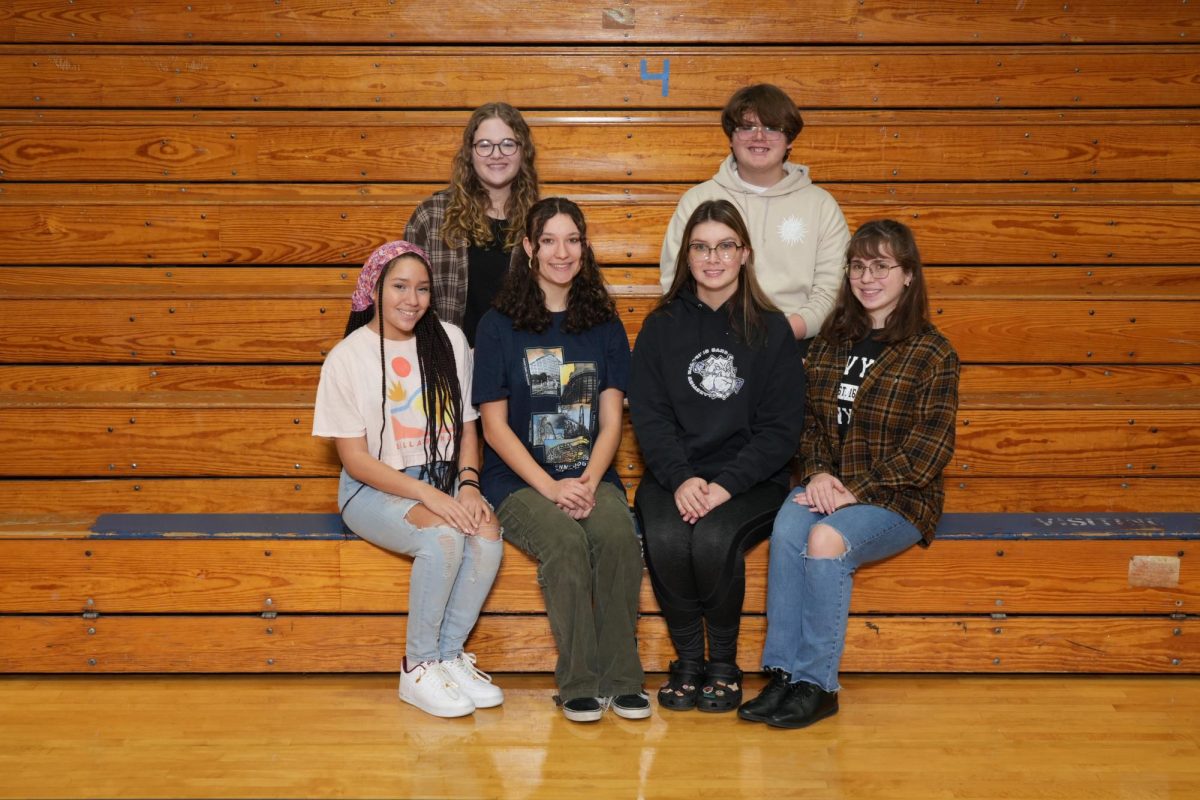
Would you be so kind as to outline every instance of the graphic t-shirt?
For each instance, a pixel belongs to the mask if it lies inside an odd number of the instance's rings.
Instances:
[[[379,335],[365,326],[354,331],[331,350],[322,367],[316,398],[313,428],[313,436],[344,438],[367,437],[368,453],[379,457],[385,405],[387,416],[386,434],[382,438],[382,462],[397,469],[426,464],[426,425],[428,417],[417,357],[415,337],[406,341],[384,340],[384,360],[386,367],[386,402],[383,394]],[[471,355],[462,331],[457,326],[441,322],[453,346],[462,397],[464,422],[474,421],[479,416],[470,403],[472,374]],[[452,420],[446,419],[439,437],[442,452],[450,452],[454,431]]]
[[[626,390],[630,359],[629,341],[619,320],[612,320],[580,333],[567,334],[561,328],[566,312],[552,314],[552,323],[543,334],[514,330],[511,319],[493,308],[481,319],[475,339],[473,398],[476,405],[506,398],[509,425],[538,464],[553,478],[579,477],[587,466],[599,427],[599,395],[606,389]],[[528,485],[489,447],[485,445],[482,477],[483,493],[496,508],[512,493]],[[624,489],[610,464],[603,478]]]
[[[870,370],[874,367],[885,346],[869,334],[865,339],[855,344],[848,357],[838,389],[837,405],[838,409],[838,429],[840,439],[844,440],[852,418],[854,401],[858,391]]]

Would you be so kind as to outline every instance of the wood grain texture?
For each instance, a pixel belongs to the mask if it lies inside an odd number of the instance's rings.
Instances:
[[[397,40],[436,43],[637,43],[648,42],[701,43],[726,40],[730,25],[736,25],[740,40],[769,43],[980,43],[1147,42],[1175,43],[1198,27],[1187,7],[1164,3],[1148,4],[1133,15],[1121,0],[1078,0],[1065,6],[1056,0],[1032,0],[1015,7],[1008,4],[964,5],[947,0],[922,3],[919,9],[897,2],[870,5],[821,0],[799,7],[787,0],[735,4],[713,0],[661,0],[623,7],[604,2],[575,2],[556,7],[551,15],[537,2],[478,3],[467,9],[452,0],[423,1],[417,14],[406,4],[341,4],[327,0],[290,0],[284,7],[206,0],[195,0],[185,6],[166,0],[141,1],[135,10],[119,0],[89,0],[86,11],[51,0],[12,0],[0,20],[0,41],[78,43],[363,43],[394,44]]]
[[[411,561],[359,540],[214,539],[132,539],[124,540],[0,539],[0,613],[263,613],[407,613]],[[1163,540],[1063,540],[1045,541],[937,541],[929,549],[913,548],[891,559],[862,568],[855,576],[852,612],[875,614],[1188,614],[1200,607],[1200,586],[1185,555],[1195,542]],[[534,560],[511,545],[484,608],[487,613],[545,613]],[[745,614],[765,613],[768,546],[763,544],[747,554]],[[1130,560],[1153,557],[1178,565],[1178,585],[1134,586],[1131,579]],[[643,583],[639,610],[650,615],[659,612],[648,578]]]
[[[278,513],[282,508],[297,513],[336,513],[337,478],[149,478],[100,479],[0,479],[0,537],[29,536],[82,537],[101,513]],[[1187,512],[1195,511],[1195,482],[1193,478],[1087,477],[978,477],[963,472],[946,477],[946,512],[1076,513],[1084,511],[1116,513]],[[631,500],[639,478],[628,474],[623,479]]]
[[[116,616],[90,620],[71,617],[13,615],[0,617],[0,672],[87,673],[209,672],[395,672],[404,652],[405,617],[385,615],[287,616],[266,620],[251,616]],[[959,617],[855,616],[850,619],[841,671],[1018,673],[1034,672],[1194,674],[1200,661],[1200,624],[1195,620],[1144,619],[1127,617],[1013,617],[998,623],[985,616]],[[483,615],[466,645],[491,671],[552,671],[556,653],[545,617]],[[661,617],[643,617],[639,622],[639,653],[645,669],[662,672],[674,654]],[[738,646],[748,668],[761,652],[765,623],[764,617],[746,617]]]
[[[0,358],[14,362],[59,364],[148,363],[235,363],[318,364],[343,335],[349,304],[344,296],[328,300],[269,296],[227,299],[151,298],[136,300],[116,298],[0,299]],[[1015,297],[975,300],[933,296],[933,319],[967,363],[1187,364],[1193,362],[1200,343],[1200,324],[1195,301],[1132,301],[1120,299],[1037,300]],[[617,295],[617,308],[632,345],[656,298],[646,296]]]
[[[1196,102],[1197,48],[1193,46],[896,47],[879,50],[833,47],[727,48],[716,52],[708,47],[565,48],[413,47],[383,49],[362,47],[224,47],[0,45],[0,71],[9,77],[0,88],[0,106],[45,108],[100,107],[187,108],[472,109],[501,96],[518,108],[575,109],[583,86],[590,107],[607,109],[720,108],[734,90],[756,80],[776,84],[810,108],[1023,108],[1190,107]],[[656,72],[666,58],[670,60],[669,87],[665,93],[661,80],[641,78],[643,59],[649,72]]]
[[[62,184],[12,184],[0,196],[0,236],[6,241],[6,264],[138,265],[361,264],[375,247],[399,235],[414,206],[439,186],[264,185]],[[898,186],[848,184],[831,187],[852,228],[869,219],[891,216],[912,226],[927,263],[990,265],[1189,264],[1195,259],[1190,245],[1200,236],[1200,184],[1146,184],[1100,184],[1083,191],[1051,184],[909,184]],[[612,268],[657,263],[665,230],[684,186],[673,185],[601,185],[545,186],[544,193],[562,193],[581,203],[598,260]]]
[[[388,112],[56,111],[0,112],[0,169],[9,181],[140,181],[437,182],[445,179],[468,116],[460,112]],[[793,147],[792,160],[805,163],[818,182],[894,181],[1200,180],[1200,150],[1195,137],[1194,116],[1185,110],[1125,110],[1116,121],[1111,112],[967,111],[820,111],[804,114],[805,128]],[[730,148],[715,112],[681,112],[617,115],[595,112],[568,115],[532,112],[525,115],[536,143],[539,179],[549,182],[698,182],[709,179]]]

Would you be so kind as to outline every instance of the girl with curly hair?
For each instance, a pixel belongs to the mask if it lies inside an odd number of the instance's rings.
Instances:
[[[539,580],[559,655],[555,673],[559,702],[568,721],[597,721],[608,707],[624,718],[644,718],[650,715],[636,643],[637,604],[642,574],[641,554],[625,493],[612,465],[621,436],[623,403],[630,363],[629,343],[587,240],[586,222],[577,204],[563,198],[547,198],[530,208],[521,249],[517,249],[495,308],[484,315],[477,331],[473,398],[480,408],[485,440],[483,485],[511,543],[537,559]]]
[[[538,197],[538,180],[534,164],[535,150],[528,126],[518,110],[501,101],[483,105],[472,113],[464,130],[460,148],[454,157],[450,185],[416,207],[405,229],[404,238],[429,252],[441,318],[462,328],[472,346],[479,319],[489,309],[507,270],[511,251],[518,246],[523,235],[526,214]]]

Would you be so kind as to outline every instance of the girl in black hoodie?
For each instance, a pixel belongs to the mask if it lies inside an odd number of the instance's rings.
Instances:
[[[787,319],[766,298],[755,281],[749,233],[736,207],[724,199],[698,205],[685,226],[672,286],[646,320],[634,348],[629,394],[630,415],[647,466],[634,501],[644,531],[646,556],[654,589],[678,657],[670,666],[670,678],[657,693],[660,706],[677,710],[730,711],[741,701],[741,672],[735,663],[744,589],[744,552],[770,535],[773,519],[788,489],[788,462],[796,450],[802,428],[805,387],[802,360]]]

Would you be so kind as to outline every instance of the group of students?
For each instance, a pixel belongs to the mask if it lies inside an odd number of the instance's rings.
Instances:
[[[453,164],[451,184],[416,208],[401,240],[375,250],[359,275],[345,337],[327,356],[318,386],[313,434],[333,438],[343,465],[338,504],[346,526],[367,541],[412,558],[406,650],[400,677],[400,698],[435,716],[454,717],[503,703],[503,693],[464,648],[501,563],[502,537],[534,558],[557,651],[556,701],[569,721],[597,721],[608,710],[629,720],[651,716],[635,634],[644,557],[676,654],[656,700],[663,710],[736,711],[739,718],[785,728],[802,728],[837,712],[838,677],[855,569],[932,539],[943,503],[942,472],[952,455],[959,361],[949,342],[931,325],[920,257],[910,229],[889,219],[869,222],[850,235],[838,204],[787,157],[803,123],[794,102],[777,87],[762,83],[736,91],[721,116],[732,150],[715,177],[684,194],[665,235],[660,266],[663,296],[644,322],[633,351],[595,259],[582,210],[565,197],[538,198],[534,142],[520,112],[501,102],[474,111]],[[759,696],[744,702],[737,651],[745,584],[744,552],[770,536],[766,636],[761,663],[769,678]],[[614,465],[626,400],[645,464],[632,515]]]

